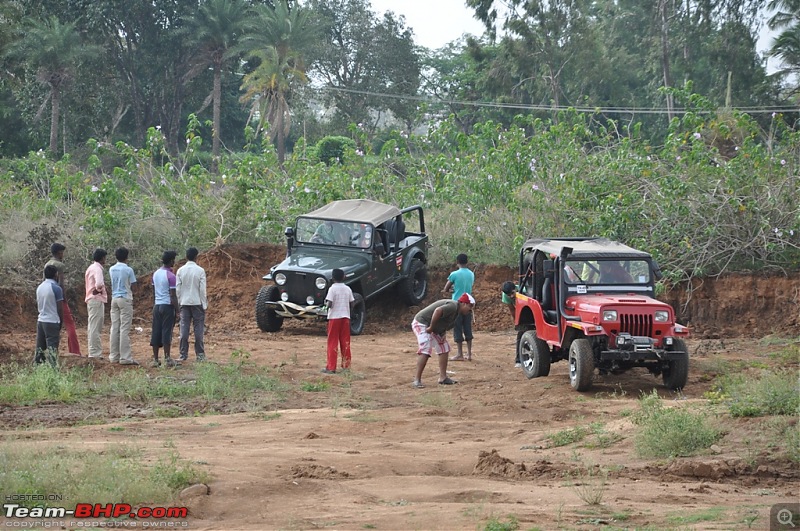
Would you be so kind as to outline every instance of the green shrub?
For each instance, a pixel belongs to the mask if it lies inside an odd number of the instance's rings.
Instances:
[[[356,142],[350,138],[341,136],[326,136],[319,141],[316,146],[316,154],[320,161],[329,166],[336,164],[342,164],[345,160],[345,154],[347,149],[356,150]]]
[[[742,375],[723,378],[720,383],[722,395],[726,397],[725,403],[733,417],[754,417],[770,415],[800,415],[800,382],[797,370],[781,370],[777,372],[763,371],[758,378]]]
[[[638,428],[635,437],[635,447],[638,454],[643,457],[666,458],[690,456],[710,447],[722,436],[722,432],[707,421],[705,415],[677,407],[665,407],[657,393],[654,391],[650,394],[643,395],[639,400],[640,410],[633,419]]]

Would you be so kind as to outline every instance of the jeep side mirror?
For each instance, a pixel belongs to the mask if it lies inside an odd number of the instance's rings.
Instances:
[[[284,234],[287,240],[287,251],[286,256],[287,258],[291,256],[292,249],[294,242],[294,232],[293,227],[287,227],[284,232]]]

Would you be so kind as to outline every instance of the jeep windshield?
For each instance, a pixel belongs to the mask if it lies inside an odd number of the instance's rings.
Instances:
[[[567,284],[606,285],[622,284],[626,285],[635,284],[650,284],[650,265],[648,261],[639,259],[599,260],[588,259],[586,260],[567,260],[564,266],[564,279]]]
[[[370,248],[372,237],[372,226],[368,224],[312,218],[301,218],[297,219],[295,238],[297,242],[352,247],[363,249]]]

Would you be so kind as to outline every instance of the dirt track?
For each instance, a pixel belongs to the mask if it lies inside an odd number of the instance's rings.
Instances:
[[[353,339],[353,369],[350,375],[323,376],[319,371],[324,362],[324,328],[314,323],[288,323],[280,334],[259,333],[252,320],[252,300],[264,271],[242,265],[263,248],[254,246],[205,256],[211,291],[206,355],[222,363],[237,349],[249,353],[254,364],[271,367],[292,390],[276,411],[250,411],[237,414],[164,419],[126,402],[67,407],[53,404],[31,408],[0,408],[3,437],[29,444],[57,444],[98,450],[112,443],[134,443],[153,458],[172,440],[183,458],[191,459],[211,473],[210,495],[188,499],[191,529],[482,529],[489,518],[515,517],[522,528],[640,528],[749,529],[765,529],[771,504],[798,500],[800,470],[774,452],[748,453],[764,434],[762,418],[727,421],[728,434],[709,455],[672,461],[642,460],[635,455],[630,417],[640,395],[656,389],[669,403],[679,408],[701,401],[722,361],[770,360],[763,352],[754,352],[752,339],[690,339],[692,355],[689,384],[681,396],[666,390],[644,370],[596,379],[593,391],[581,394],[571,391],[564,362],[555,363],[549,377],[529,381],[513,365],[514,336],[506,310],[496,303],[497,286],[512,272],[501,268],[485,268],[479,273],[475,361],[449,364],[456,386],[437,386],[433,366],[426,369],[424,390],[411,389],[416,347],[407,323],[414,311],[381,304],[370,305],[366,333]],[[134,355],[141,361],[148,359],[147,285],[137,290],[137,324],[143,331],[134,335]],[[572,444],[553,448],[547,436],[571,427],[585,427],[600,422],[604,439],[596,434]],[[32,348],[31,333],[3,328],[0,343],[8,355]],[[305,392],[302,382],[330,381],[328,392]],[[680,520],[716,508],[720,511],[710,522]],[[587,505],[586,492],[603,494],[601,505]],[[437,290],[446,272],[435,272],[431,289]],[[109,366],[105,361],[99,371],[144,370]],[[191,361],[175,373],[191,375]],[[21,424],[43,426],[22,431],[14,429]],[[270,247],[271,256],[259,259],[273,260],[281,250]],[[600,468],[609,475],[604,485],[598,478]],[[82,420],[101,424],[71,427]],[[88,363],[72,357],[68,364]]]

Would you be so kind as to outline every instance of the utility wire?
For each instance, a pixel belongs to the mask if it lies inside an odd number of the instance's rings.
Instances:
[[[318,92],[342,92],[384,98],[417,101],[432,104],[511,109],[551,111],[574,110],[579,112],[602,113],[640,114],[667,114],[671,111],[661,108],[577,106],[510,103],[486,102],[478,101],[461,101],[449,99],[440,99],[429,96],[404,95],[327,86],[310,88]],[[729,110],[752,114],[783,113],[800,111],[800,107],[776,106],[774,107],[733,107]],[[682,108],[675,108],[670,113],[675,114],[711,114],[717,112],[712,110],[689,110]]]

